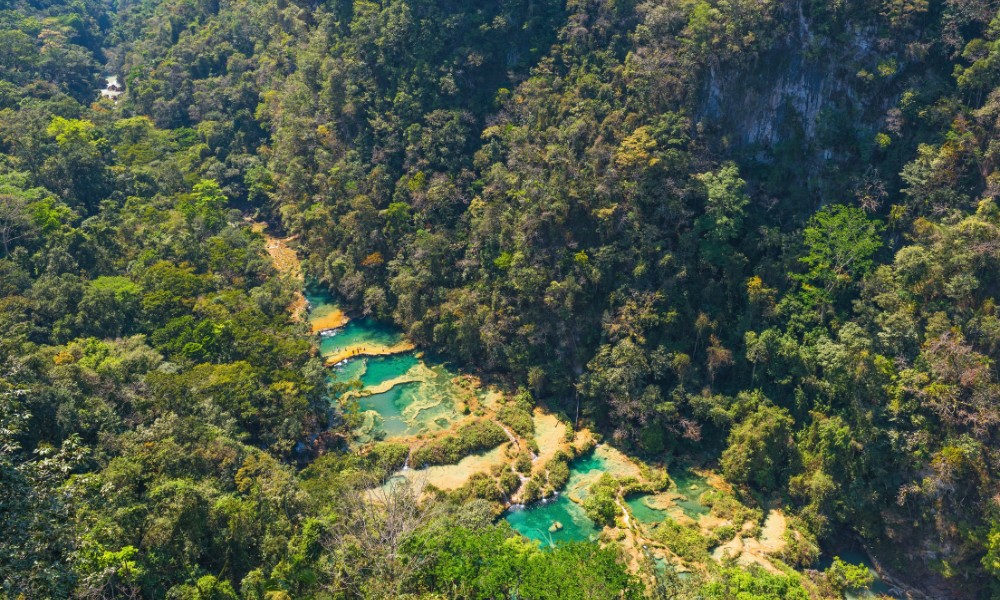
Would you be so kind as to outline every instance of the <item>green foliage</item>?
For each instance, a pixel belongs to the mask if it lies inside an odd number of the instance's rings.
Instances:
[[[518,597],[538,599],[609,597],[642,598],[642,586],[625,568],[613,549],[600,549],[591,544],[574,544],[562,545],[550,551],[542,551],[506,528],[499,527],[476,531],[460,528],[451,528],[432,537],[425,537],[416,541],[415,555],[434,557],[422,581],[426,589],[448,590],[452,594],[462,597]]]
[[[136,559],[139,552],[134,546],[126,546],[117,551],[111,551],[101,548],[88,548],[84,551],[88,556],[80,561],[77,568],[83,573],[87,573],[83,586],[91,593],[134,595],[140,593],[140,582],[146,573],[143,567]]]
[[[882,244],[879,235],[883,225],[867,218],[862,210],[842,205],[828,205],[813,215],[802,234],[807,253],[798,260],[809,267],[809,271],[800,276],[803,285],[802,294],[808,303],[817,305],[821,312],[836,300],[836,292],[856,281],[870,270],[873,264],[872,259]]]
[[[727,446],[721,457],[722,470],[728,479],[738,484],[748,484],[765,491],[775,491],[785,482],[795,450],[792,437],[793,420],[786,410],[763,402],[758,404],[729,434]]]
[[[218,597],[283,598],[349,594],[546,597],[638,595],[614,550],[582,545],[543,552],[486,523],[496,515],[477,499],[512,493],[521,482],[510,468],[473,478],[451,501],[470,501],[451,542],[433,517],[351,508],[366,477],[381,478],[399,468],[409,449],[390,441],[353,455],[348,420],[329,400],[325,373],[309,339],[288,314],[294,290],[276,274],[250,218],[294,238],[308,277],[337,291],[352,310],[400,324],[414,342],[523,393],[498,409],[499,420],[533,446],[533,399],[574,422],[592,429],[626,450],[717,460],[741,497],[781,501],[792,525],[782,559],[809,564],[821,543],[859,537],[889,563],[970,596],[988,594],[996,579],[997,362],[1000,358],[998,160],[1000,57],[995,5],[981,0],[781,3],[774,1],[555,2],[551,0],[451,3],[420,0],[334,3],[14,0],[0,11],[0,490],[0,578],[9,597]],[[803,597],[794,578],[724,568],[702,597]],[[413,464],[444,464],[507,441],[500,426],[474,425],[415,450]],[[716,542],[762,516],[726,494],[707,495],[715,515],[735,522],[716,531]],[[706,540],[695,530],[663,523],[660,535],[691,560],[706,561]],[[523,486],[528,501],[568,482],[568,465],[559,456]],[[619,483],[601,480],[588,508],[603,523],[614,521]],[[117,73],[128,90],[117,101],[97,98],[101,72]],[[407,535],[360,539],[357,530],[394,531],[384,523],[408,522]],[[405,544],[442,535],[425,553]],[[837,586],[861,576],[840,565]]]
[[[617,502],[619,490],[619,482],[609,474],[605,473],[591,486],[584,501],[583,506],[589,517],[598,525],[613,525],[616,517],[620,511]]]
[[[652,535],[659,542],[663,544],[676,554],[688,560],[702,562],[708,558],[708,550],[711,544],[710,540],[703,535],[696,525],[679,523],[671,519],[667,519],[657,525]]]
[[[707,197],[703,226],[709,238],[721,242],[727,242],[733,239],[740,233],[744,216],[744,210],[751,200],[745,192],[746,182],[739,177],[738,167],[730,162],[717,172],[700,174],[695,177],[704,185]]]
[[[988,539],[988,547],[986,555],[982,558],[982,564],[991,575],[995,577],[1000,576],[1000,529],[995,526],[991,529]]]
[[[749,533],[754,537],[764,517],[763,511],[759,508],[747,507],[731,494],[717,490],[709,490],[703,494],[699,500],[710,509],[712,515],[718,518],[729,521],[736,527],[742,529],[749,522],[754,524]]]
[[[238,600],[239,597],[228,582],[222,581],[211,575],[202,576],[193,584],[185,584],[171,589],[168,595],[171,599],[184,600]]]
[[[856,565],[844,562],[840,557],[834,557],[833,562],[830,567],[826,570],[825,575],[831,586],[839,593],[841,593],[846,590],[859,590],[868,588],[874,581],[874,576],[867,566],[863,565]]]
[[[501,501],[503,497],[495,479],[486,473],[475,473],[463,487],[461,491],[465,497],[492,501],[497,502]]]
[[[788,527],[782,535],[784,546],[776,556],[786,564],[796,568],[806,568],[815,564],[820,557],[820,549],[815,537],[807,530],[803,528],[803,522],[797,517],[789,517],[788,522]]]
[[[217,231],[224,218],[224,209],[228,200],[215,180],[202,180],[195,184],[191,193],[183,195],[178,202],[178,209],[191,225],[196,221],[210,231]]]
[[[763,600],[805,600],[810,597],[797,578],[793,576],[771,574],[758,567],[747,571],[734,568],[725,569],[721,572],[719,580],[708,585],[702,590],[704,597],[714,600],[741,600],[745,598],[751,598]]]
[[[525,474],[530,474],[532,469],[532,455],[528,452],[520,452],[517,457],[514,464],[514,468],[519,472]]]
[[[371,465],[379,472],[388,474],[397,471],[403,467],[410,450],[408,446],[403,444],[388,442],[378,442],[371,447],[366,457]]]
[[[832,281],[841,278],[854,279],[871,269],[873,255],[882,246],[878,236],[881,225],[868,219],[861,210],[841,205],[830,205],[817,212],[803,232],[804,243],[808,252],[800,260],[811,268],[806,277],[810,280],[835,285]]]
[[[530,396],[527,392],[523,392],[518,397],[504,405],[497,412],[497,419],[502,423],[508,427],[515,433],[525,439],[531,439],[534,433],[534,422],[532,417],[533,403]]]
[[[524,483],[521,492],[522,504],[531,504],[543,497],[542,491],[542,487],[536,477],[532,477],[531,479]]]
[[[491,421],[481,420],[462,426],[455,434],[435,439],[413,451],[411,459],[411,463],[415,466],[453,464],[458,462],[463,457],[498,446],[502,443],[508,441],[508,437],[502,428]]]
[[[534,555],[529,560],[530,576],[525,579],[522,590],[524,597],[551,600],[566,598],[571,599],[581,599],[593,597],[617,597],[636,600],[643,597],[643,584],[634,577],[620,561],[614,549],[609,548],[601,549],[592,544],[570,544],[561,546],[552,551]]]
[[[558,456],[548,462],[545,466],[547,474],[549,486],[554,490],[558,490],[563,489],[568,482],[570,474],[569,463]]]

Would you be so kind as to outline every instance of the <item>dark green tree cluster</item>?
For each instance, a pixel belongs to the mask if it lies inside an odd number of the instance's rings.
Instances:
[[[99,51],[114,18],[103,3],[16,3],[3,13],[0,126],[0,448],[2,452],[0,597],[35,598],[164,596],[178,584],[223,590],[258,566],[283,560],[303,534],[306,516],[293,465],[338,440],[326,432],[338,422],[326,399],[326,373],[286,308],[293,297],[275,275],[259,234],[253,232],[219,184],[191,167],[204,161],[196,131],[159,129],[148,117],[119,118],[109,100],[97,102]]]

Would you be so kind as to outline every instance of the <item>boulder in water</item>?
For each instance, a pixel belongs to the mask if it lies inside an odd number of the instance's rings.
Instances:
[[[549,532],[552,533],[556,532],[562,529],[563,527],[562,523],[558,521],[554,521],[550,527],[549,528]]]

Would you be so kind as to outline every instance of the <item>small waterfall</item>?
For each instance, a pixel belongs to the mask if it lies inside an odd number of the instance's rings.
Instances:
[[[402,470],[405,471],[409,470],[409,463],[412,452],[412,448],[409,450],[403,465]]]

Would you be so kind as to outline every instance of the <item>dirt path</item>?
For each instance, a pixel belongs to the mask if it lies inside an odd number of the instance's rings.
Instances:
[[[517,437],[509,428],[498,421],[494,421],[504,430],[514,447],[519,449],[520,445]]]
[[[615,497],[615,501],[619,509],[622,511],[624,523],[627,529],[632,530],[632,523],[629,511],[624,504],[621,499],[620,495]]]
[[[254,222],[251,226],[252,230],[263,235],[265,242],[265,248],[279,274],[289,278],[298,284],[294,293],[294,298],[289,310],[293,318],[299,321],[304,320],[309,305],[301,291],[304,278],[296,251],[288,243],[295,240],[296,236],[284,238],[277,238],[267,233],[268,223]]]

